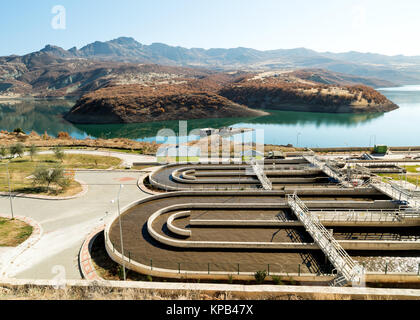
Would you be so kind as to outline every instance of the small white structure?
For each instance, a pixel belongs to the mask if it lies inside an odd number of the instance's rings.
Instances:
[[[178,146],[160,147],[156,154],[157,161],[160,163],[175,162],[199,162],[201,152],[200,148],[196,147],[183,146]]]

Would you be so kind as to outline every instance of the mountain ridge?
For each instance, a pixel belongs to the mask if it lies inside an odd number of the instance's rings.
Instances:
[[[65,58],[83,58],[104,61],[156,64],[185,67],[199,67],[221,71],[238,70],[254,71],[282,69],[320,68],[335,72],[345,73],[358,76],[373,77],[393,82],[398,85],[413,84],[420,84],[420,56],[406,56],[402,55],[390,56],[373,53],[364,53],[352,51],[342,53],[320,52],[305,48],[267,50],[263,51],[245,47],[229,48],[212,48],[208,49],[198,48],[187,48],[180,46],[171,46],[163,43],[155,42],[149,45],[143,44],[130,37],[121,37],[107,41],[96,41],[78,49],[74,47],[67,50],[49,44],[41,50]]]

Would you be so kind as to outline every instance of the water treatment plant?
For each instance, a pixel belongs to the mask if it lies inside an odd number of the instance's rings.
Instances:
[[[246,163],[177,163],[160,166],[139,179],[139,186],[154,195],[129,204],[107,224],[104,235],[106,251],[114,261],[135,272],[164,279],[220,281],[248,281],[254,279],[257,272],[263,272],[268,280],[282,279],[300,284],[311,283],[334,286],[353,286],[372,285],[379,283],[412,285],[417,282],[420,259],[420,193],[388,181],[376,173],[405,170],[397,164],[329,158],[309,150],[299,155],[292,155],[278,159],[252,160]]]

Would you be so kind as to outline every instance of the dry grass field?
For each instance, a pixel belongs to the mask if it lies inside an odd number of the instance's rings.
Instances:
[[[0,246],[10,247],[14,247],[25,241],[32,233],[33,228],[29,225],[21,220],[4,218],[0,218]]]

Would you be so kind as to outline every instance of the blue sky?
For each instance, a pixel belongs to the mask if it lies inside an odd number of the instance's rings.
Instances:
[[[47,44],[54,44],[68,49],[73,46],[80,47],[96,40],[105,41],[121,36],[130,36],[145,44],[159,42],[187,47],[226,48],[241,46],[264,50],[271,49],[304,47],[320,51],[344,52],[350,50],[388,54],[420,55],[420,44],[418,32],[420,28],[420,0],[359,0],[355,1],[319,0],[252,0],[99,0],[15,0],[0,2],[0,55],[23,54],[41,49]],[[66,29],[53,29],[51,23],[54,15],[51,11],[55,5],[62,5],[66,10]]]

